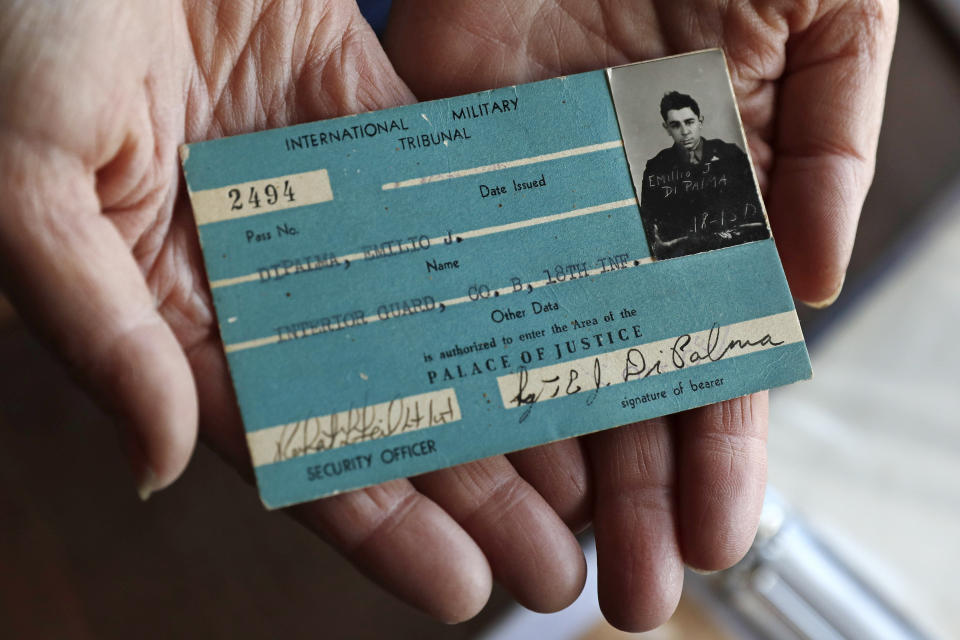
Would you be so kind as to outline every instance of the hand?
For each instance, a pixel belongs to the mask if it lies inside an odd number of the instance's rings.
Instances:
[[[863,201],[871,181],[897,15],[895,1],[693,2],[674,0],[638,2],[561,0],[520,3],[483,0],[438,3],[425,0],[395,0],[385,46],[398,72],[421,100],[459,94],[711,47],[723,47],[782,261],[794,295],[817,307],[831,303],[840,292]],[[702,569],[725,569],[744,555],[755,533],[765,485],[766,394],[756,395],[579,439],[592,476],[577,466],[579,457],[567,449],[568,473],[591,478],[592,516],[596,528],[601,606],[610,622],[628,631],[654,627],[669,617],[680,595],[683,563]],[[559,512],[575,498],[540,489]],[[539,489],[543,484],[520,465],[521,474]]]
[[[198,417],[202,435],[237,467],[249,473],[249,464],[216,330],[189,208],[179,185],[176,149],[178,143],[386,107],[413,100],[351,2],[222,2],[86,3],[64,0],[52,3],[9,2],[0,12],[0,81],[6,89],[0,100],[0,191],[6,199],[0,217],[0,282],[29,323],[59,352],[96,397],[115,415],[143,492],[165,487],[180,473],[192,450]],[[632,546],[622,578],[658,579],[649,601],[636,588],[625,591],[623,609],[611,609],[611,594],[605,593],[606,610],[622,626],[650,625],[662,618],[679,586],[677,540],[662,534],[673,522],[672,451],[664,420],[623,431],[622,437],[587,440],[590,456],[617,463],[595,469],[591,480],[580,444],[572,441],[497,458],[304,505],[293,512],[387,588],[439,618],[453,621],[473,615],[488,597],[492,572],[526,605],[546,611],[567,604],[583,584],[583,559],[574,540],[558,515],[577,528],[589,517],[591,485],[597,488],[596,518],[605,577],[614,551]],[[680,522],[699,507],[706,529],[728,535],[700,558],[684,550],[683,558],[702,567],[740,554],[755,523],[762,483],[755,470],[762,457],[763,398],[726,403],[678,418],[691,424],[689,442],[715,442],[711,448],[678,445],[678,465],[698,470],[679,485]],[[720,465],[732,466],[720,486],[711,486]],[[647,504],[651,516],[640,522],[634,504]],[[650,575],[651,566],[670,569]],[[709,458],[690,464],[690,455]]]
[[[155,0],[150,2],[59,0],[13,0],[0,7],[0,282],[25,319],[63,357],[79,379],[117,419],[142,494],[165,487],[179,475],[191,454],[198,428],[205,439],[249,477],[250,465],[219,339],[190,209],[180,182],[177,147],[181,143],[388,107],[414,100],[352,1]],[[489,596],[493,571],[522,601],[535,608],[552,609],[567,603],[583,585],[584,563],[577,541],[543,498],[502,457],[409,482],[402,480],[297,507],[292,513],[341,550],[365,572],[398,595],[444,621],[458,621],[476,614]],[[553,484],[585,486],[584,478],[560,469]],[[540,475],[554,473],[547,453]]]

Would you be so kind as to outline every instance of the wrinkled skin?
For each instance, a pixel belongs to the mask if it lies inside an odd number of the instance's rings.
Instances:
[[[176,156],[178,144],[374,109],[568,73],[712,46],[724,46],[783,261],[795,296],[814,303],[829,303],[839,291],[872,170],[897,11],[895,2],[516,2],[407,0],[394,7],[384,52],[352,2],[330,0],[262,2],[11,0],[0,11],[0,283],[30,326],[65,360],[80,381],[117,419],[122,443],[143,493],[167,486],[182,472],[198,433],[246,476],[252,476]],[[755,532],[765,481],[766,395],[758,395],[310,503],[290,510],[382,586],[445,622],[466,619],[483,607],[495,577],[524,605],[545,612],[573,601],[586,578],[583,557],[571,532],[594,522],[599,553],[600,604],[611,623],[630,630],[650,629],[668,618],[679,598],[684,563],[706,570],[727,567],[743,556]]]

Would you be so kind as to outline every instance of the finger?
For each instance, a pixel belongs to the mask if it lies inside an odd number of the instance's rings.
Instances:
[[[682,587],[683,565],[677,539],[674,493],[674,454],[669,425],[666,418],[657,418],[588,436],[586,440],[594,482],[594,523],[598,559],[598,588],[601,609],[610,624],[627,631],[639,631],[651,629],[665,622],[676,608]]]
[[[591,499],[591,487],[585,453],[579,440],[572,438],[508,454],[508,459],[519,475],[535,489],[574,533],[580,532],[587,527],[590,521]]]
[[[537,10],[536,3],[493,3],[481,2],[433,3],[420,0],[396,0],[392,4],[384,40],[385,49],[398,72],[421,100],[457,95],[503,85],[504,78],[519,83],[529,80],[531,63],[522,54],[530,20]],[[507,19],[511,25],[510,29],[500,28]]]
[[[442,621],[453,623],[471,618],[481,610],[489,597],[492,583],[491,571],[482,551],[466,532],[442,509],[415,490],[407,480],[398,480],[302,505],[292,509],[295,516],[337,547],[344,555],[368,576],[399,597]]]
[[[767,395],[763,392],[688,411],[677,416],[678,515],[680,543],[685,563],[702,570],[718,570],[727,568],[741,559],[749,548],[755,535],[764,496],[766,472]]]
[[[795,297],[821,307],[834,301],[842,286],[863,202],[871,182],[897,16],[897,3],[862,0],[853,2],[825,2],[812,18],[796,17],[788,50],[787,66],[781,85],[774,170],[771,176],[768,202],[771,221],[783,263]]]
[[[155,302],[132,255],[114,226],[101,215],[93,171],[75,156],[37,139],[27,140],[10,134],[1,136],[0,187],[7,202],[0,219],[0,277],[18,309],[66,361],[83,385],[117,418],[142,496],[168,485],[182,472],[193,449],[197,426],[197,402],[191,371],[177,340],[157,312]]]
[[[645,58],[662,51],[663,46],[649,25],[656,23],[655,11],[645,3],[635,3],[629,11],[609,11],[605,3],[587,2],[474,2],[439,3],[426,0],[397,0],[393,3],[384,39],[386,49],[398,72],[421,99],[435,98],[536,80],[625,63],[642,48]]]
[[[523,605],[535,611],[545,612],[558,610],[572,603],[582,590],[586,574],[585,560],[578,542],[553,510],[533,488],[519,476],[503,456],[496,456],[413,478],[413,485],[446,510],[470,535],[485,553],[495,577]]]
[[[396,73],[379,40],[353,0],[342,1],[324,7],[322,19],[318,21],[313,40],[328,43],[308,55],[300,72],[297,92],[303,96],[299,101],[301,113],[307,116],[328,118],[386,108],[414,102],[415,98],[407,86]]]
[[[489,599],[492,583],[491,570],[483,553],[470,536],[442,509],[414,489],[408,480],[396,481],[299,505],[288,510],[290,514],[331,544],[370,578],[394,595],[434,617],[448,623],[464,621],[477,614]],[[249,454],[242,433],[239,411],[229,389],[223,388],[227,373],[219,338],[212,336],[190,351],[190,361],[196,372],[201,398],[201,420],[205,426],[204,439],[252,483],[253,477],[249,464]]]

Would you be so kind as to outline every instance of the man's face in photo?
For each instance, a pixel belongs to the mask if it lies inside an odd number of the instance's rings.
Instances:
[[[701,139],[701,133],[703,118],[696,115],[690,107],[667,111],[666,120],[663,124],[664,128],[677,144],[686,150],[691,151],[697,147]]]

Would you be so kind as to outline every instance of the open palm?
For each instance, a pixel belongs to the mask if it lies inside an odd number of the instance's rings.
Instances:
[[[794,292],[805,300],[824,300],[839,289],[863,197],[870,180],[896,8],[875,3],[784,3],[789,9],[718,3],[530,2],[397,3],[389,30],[388,58],[350,0],[96,2],[63,0],[49,3],[11,2],[0,12],[0,166],[0,282],[31,325],[52,344],[96,397],[118,418],[122,439],[144,492],[165,487],[184,469],[198,430],[236,467],[251,475],[244,440],[217,332],[192,219],[180,182],[175,150],[180,143],[392,106],[415,99],[393,66],[421,98],[459,93],[709,46],[725,45],[754,156],[767,186],[771,219]],[[647,628],[666,619],[678,599],[684,562],[705,569],[726,567],[741,556],[753,536],[764,485],[765,395],[757,395],[646,423],[394,482],[297,507],[292,512],[387,588],[444,621],[468,618],[483,606],[495,576],[523,603],[540,611],[561,608],[575,597],[584,581],[584,560],[571,531],[594,521],[600,553],[601,600],[610,621],[625,628]]]
[[[425,0],[397,0],[386,40],[386,48],[398,72],[420,99],[469,92],[712,47],[723,47],[780,252],[794,295],[813,303],[827,303],[839,294],[863,200],[871,180],[897,9],[892,2],[646,2],[555,0],[522,3],[478,1],[432,3]],[[679,596],[683,562],[704,569],[725,568],[740,558],[753,538],[765,483],[766,404],[762,394],[582,438],[593,487],[592,517],[596,528],[601,606],[612,623],[629,630],[654,626],[670,614]]]

